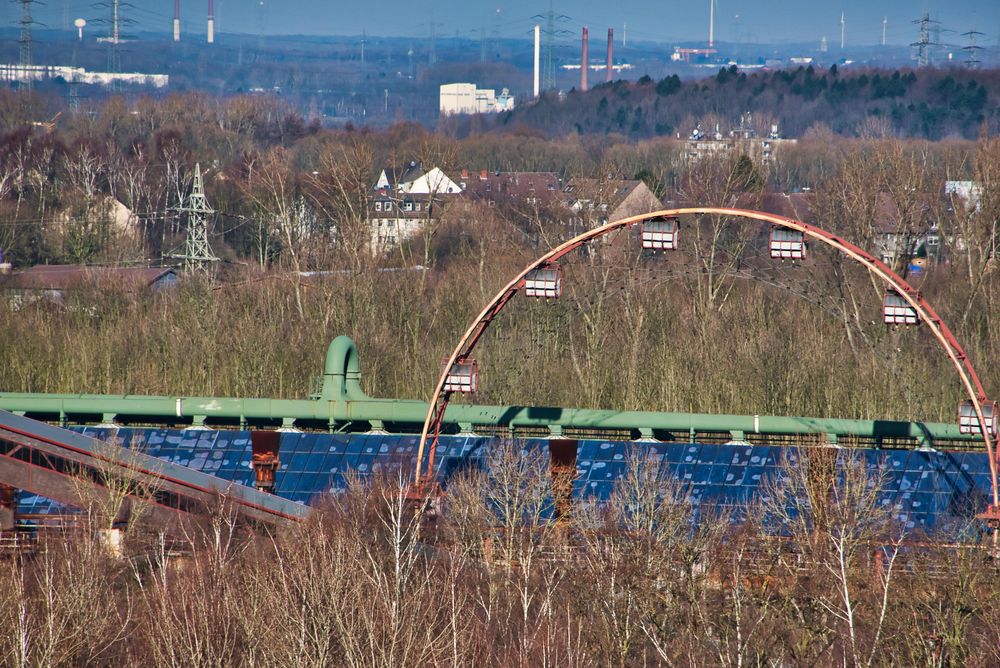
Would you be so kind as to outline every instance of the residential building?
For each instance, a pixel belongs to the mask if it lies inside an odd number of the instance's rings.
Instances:
[[[774,151],[784,144],[795,144],[797,140],[782,138],[777,124],[772,124],[765,137],[756,131],[750,112],[741,115],[740,124],[724,135],[718,123],[712,132],[704,131],[699,123],[687,138],[686,156],[689,161],[697,160],[705,156],[720,153],[738,152],[765,163],[771,160]]]
[[[564,207],[568,209],[571,224],[581,231],[633,216],[663,209],[661,201],[642,180],[610,178],[599,179],[587,178],[574,178],[564,185],[562,194]]]
[[[488,207],[527,209],[550,206],[551,204],[561,202],[562,179],[556,172],[509,172],[481,170],[477,173],[471,173],[467,170],[462,170],[460,177],[460,184],[469,198],[482,201]]]
[[[417,162],[412,162],[402,169],[388,168],[382,170],[374,186],[369,201],[369,219],[371,223],[370,251],[374,254],[383,253],[417,235],[422,227],[434,224],[440,217],[441,209],[455,198],[461,196],[463,187],[450,178],[438,166],[425,171]]]

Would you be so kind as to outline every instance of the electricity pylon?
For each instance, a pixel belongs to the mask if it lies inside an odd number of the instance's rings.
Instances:
[[[167,257],[182,260],[184,271],[210,273],[220,260],[213,253],[208,240],[208,228],[211,216],[216,212],[208,205],[204,192],[200,164],[196,164],[191,193],[188,198],[186,204],[176,208],[177,213],[187,216],[186,236],[183,253],[171,254]]]

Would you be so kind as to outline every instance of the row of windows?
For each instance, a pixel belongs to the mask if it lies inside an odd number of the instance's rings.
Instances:
[[[421,211],[423,203],[419,202],[406,201],[402,203],[401,207],[403,211]],[[375,201],[375,211],[384,211],[388,212],[393,210],[393,205],[392,201]],[[428,204],[427,209],[431,208]]]

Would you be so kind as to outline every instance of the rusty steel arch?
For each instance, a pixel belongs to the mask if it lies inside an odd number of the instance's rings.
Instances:
[[[456,363],[466,361],[492,321],[523,286],[526,277],[531,271],[556,261],[588,242],[613,232],[655,218],[691,215],[714,215],[731,216],[779,226],[801,232],[804,236],[824,244],[866,268],[902,297],[919,315],[921,323],[927,326],[954,366],[959,376],[965,393],[973,404],[989,459],[992,491],[992,502],[985,516],[994,523],[1000,521],[1000,491],[998,487],[998,466],[993,438],[988,429],[981,405],[987,398],[981,381],[962,346],[934,309],[916,289],[884,263],[859,247],[825,230],[791,218],[752,210],[712,207],[691,207],[662,210],[621,219],[587,231],[547,252],[527,266],[494,296],[470,324],[444,366],[430,401],[420,438],[415,469],[414,482],[417,489],[433,480],[435,455],[442,423],[451,393],[444,390],[449,372]],[[425,450],[428,454],[426,469],[422,471]],[[428,436],[433,439],[427,448]]]

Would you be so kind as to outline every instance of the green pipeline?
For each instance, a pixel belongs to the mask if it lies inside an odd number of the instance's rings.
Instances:
[[[352,431],[378,429],[399,432],[419,431],[428,410],[426,401],[369,398],[361,389],[361,370],[358,352],[352,339],[341,335],[329,345],[325,362],[322,388],[318,399],[304,400],[245,398],[86,395],[75,394],[0,393],[0,409],[61,423],[102,423],[228,426],[267,426]],[[482,426],[512,429],[541,429],[556,437],[574,429],[592,432],[630,432],[637,437],[653,437],[658,432],[728,435],[738,441],[752,434],[783,435],[821,435],[833,443],[840,437],[912,440],[929,446],[936,441],[980,441],[977,437],[960,434],[956,424],[877,420],[858,420],[800,417],[625,411],[548,407],[474,405],[450,403],[444,419],[448,430],[466,432]]]

